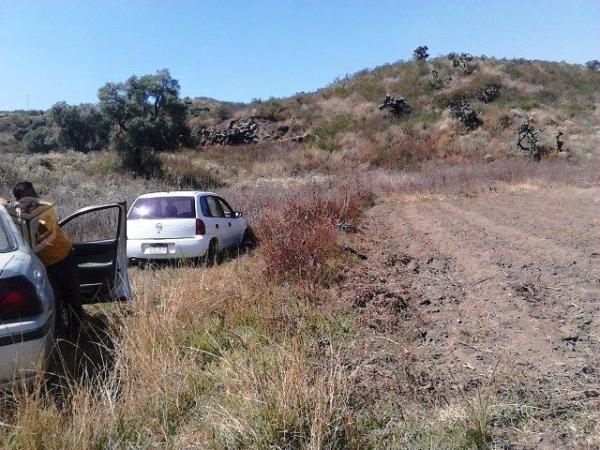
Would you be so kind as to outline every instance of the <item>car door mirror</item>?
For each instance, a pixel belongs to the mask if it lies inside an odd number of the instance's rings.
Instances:
[[[239,212],[234,212],[234,217],[237,218],[241,218],[243,214],[242,213],[242,212],[237,211]]]

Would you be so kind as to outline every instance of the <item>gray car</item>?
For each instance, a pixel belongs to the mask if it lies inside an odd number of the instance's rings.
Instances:
[[[5,208],[0,205],[0,384],[5,385],[20,381],[28,382],[44,367],[55,341],[55,300],[44,266],[32,251]],[[61,227],[71,239],[78,265],[82,296],[86,303],[92,303],[127,299],[131,296],[127,269],[126,246],[126,203],[114,203],[105,205],[93,206],[79,210],[60,222]]]

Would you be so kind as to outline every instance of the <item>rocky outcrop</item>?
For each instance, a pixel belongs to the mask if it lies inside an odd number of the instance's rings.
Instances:
[[[231,120],[227,126],[223,128],[217,127],[209,127],[200,129],[197,133],[199,144],[200,146],[215,145],[232,145],[230,146],[244,145],[282,138],[289,130],[289,126],[285,125],[279,125],[273,120],[268,118],[257,116],[246,118],[242,118]]]

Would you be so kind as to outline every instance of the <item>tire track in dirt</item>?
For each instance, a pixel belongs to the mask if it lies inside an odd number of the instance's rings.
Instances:
[[[568,188],[564,191],[496,192],[469,198],[459,197],[419,199],[407,196],[386,199],[368,211],[360,244],[367,257],[366,261],[350,269],[342,291],[342,299],[351,301],[363,326],[359,335],[346,349],[345,355],[357,403],[374,405],[440,404],[462,392],[472,396],[481,389],[523,405],[535,405],[537,419],[532,422],[537,434],[521,436],[533,449],[540,442],[566,442],[566,433],[556,428],[581,414],[591,423],[600,408],[600,258],[591,258],[591,247],[597,238],[595,226],[589,226],[600,203],[589,200],[596,194],[573,196],[578,190]],[[494,425],[502,429],[514,431],[509,423]]]
[[[558,339],[568,340],[577,335],[578,346],[583,346],[581,352],[585,353],[596,350],[600,347],[598,337],[598,323],[594,319],[600,310],[598,299],[600,295],[600,269],[594,259],[588,254],[556,243],[547,239],[527,233],[514,226],[508,226],[493,221],[475,212],[463,209],[447,202],[442,207],[450,214],[460,218],[473,227],[474,231],[484,230],[487,237],[493,236],[502,243],[501,247],[505,252],[497,257],[511,262],[511,272],[514,279],[512,286],[522,290],[527,288],[526,294],[536,288],[539,297],[536,303],[547,307],[538,312],[533,312],[544,318],[546,323],[559,329]]]
[[[440,373],[449,369],[465,378],[489,375],[497,366],[529,378],[542,379],[561,377],[565,379],[596,361],[594,356],[600,349],[597,317],[600,293],[596,281],[600,274],[594,260],[582,251],[550,239],[543,232],[551,221],[553,227],[556,221],[551,208],[545,212],[552,217],[548,222],[542,210],[537,211],[540,231],[532,235],[529,224],[489,218],[497,206],[507,201],[511,207],[504,216],[509,216],[521,207],[513,195],[501,202],[494,201],[504,194],[492,194],[487,198],[410,201],[405,198],[389,200],[372,208],[367,228],[370,232],[368,275],[362,278],[365,284],[371,284],[375,296],[394,290],[404,294],[393,294],[393,298],[405,296],[412,304],[412,325],[421,338],[415,340],[409,351],[422,361],[435,360],[434,371]],[[391,271],[389,261],[401,266]],[[382,288],[379,277],[385,280],[386,287]]]
[[[444,323],[445,341],[442,345],[449,346],[448,351],[459,360],[464,359],[471,366],[482,366],[479,371],[487,372],[499,362],[506,365],[510,360],[523,369],[535,370],[545,355],[553,350],[548,338],[549,331],[542,321],[532,316],[527,305],[515,298],[508,287],[510,283],[510,275],[500,271],[498,266],[493,263],[493,252],[488,245],[473,242],[471,236],[479,235],[480,231],[459,221],[451,214],[443,214],[442,204],[418,205],[410,203],[404,205],[402,213],[414,230],[420,228],[426,236],[424,251],[434,247],[444,255],[454,260],[449,269],[452,277],[458,281],[464,290],[464,299],[453,308],[447,308],[439,313],[435,325]],[[489,342],[487,358],[475,350],[482,342]],[[435,280],[428,280],[416,285],[431,284]],[[551,334],[557,337],[558,331],[552,330]]]
[[[554,210],[545,211],[553,216],[546,216],[542,211],[528,211],[510,219],[504,206],[491,201],[483,207],[479,204],[478,211],[473,211],[473,205],[466,205],[464,201],[459,205],[446,202],[446,205],[478,223],[482,228],[499,231],[505,238],[511,239],[518,238],[520,243],[530,245],[529,241],[535,241],[533,249],[543,250],[537,253],[537,258],[543,258],[550,253],[560,262],[580,261],[586,264],[588,270],[595,271],[594,275],[596,280],[600,274],[597,261],[593,256],[593,246],[598,243],[598,237],[591,233],[586,236],[582,233],[577,234],[577,228],[573,223],[589,224],[592,229],[600,231],[600,219],[589,222],[581,218],[573,219],[568,223],[554,217]],[[576,275],[580,271],[576,266],[570,275]],[[581,246],[581,239],[584,235],[587,246]],[[544,231],[538,229],[542,220]],[[564,232],[568,225],[571,229],[570,233]],[[600,207],[597,212],[600,214]]]
[[[482,215],[495,222],[499,222],[511,226],[518,226],[528,233],[570,248],[579,250],[588,257],[595,250],[600,249],[599,241],[600,229],[600,195],[596,189],[580,190],[553,190],[551,196],[540,192],[514,193],[507,195],[496,195],[473,201],[463,201],[457,202],[465,209],[472,211],[476,209],[478,214]],[[542,217],[543,223],[539,222]]]

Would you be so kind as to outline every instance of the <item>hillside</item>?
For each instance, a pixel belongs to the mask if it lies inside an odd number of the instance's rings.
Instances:
[[[591,154],[600,143],[600,111],[598,107],[600,87],[600,72],[581,66],[553,62],[497,59],[481,57],[455,65],[448,58],[394,63],[363,71],[337,80],[330,85],[312,93],[300,93],[288,98],[257,100],[249,104],[221,102],[210,98],[183,99],[188,107],[188,122],[192,130],[192,148],[202,151],[196,156],[210,166],[250,175],[295,175],[305,172],[329,172],[353,166],[392,169],[416,168],[425,161],[439,159],[452,162],[466,159],[493,160],[524,153],[516,146],[518,128],[527,116],[532,119],[532,127],[545,129],[539,136],[539,143],[548,151],[556,148],[556,134],[562,130],[564,147],[578,157]],[[0,112],[0,153],[22,152],[22,142],[28,131],[52,125],[42,111]],[[465,99],[481,121],[480,126],[469,131],[448,106],[459,99]],[[386,94],[404,97],[410,107],[410,113],[397,116],[378,107]],[[481,91],[492,86],[500,95],[482,99]]]
[[[501,158],[519,153],[516,144],[517,129],[526,116],[531,117],[536,128],[546,128],[540,141],[549,149],[554,149],[557,130],[563,130],[566,147],[582,155],[592,153],[599,143],[600,115],[597,109],[600,89],[600,74],[584,67],[554,62],[476,58],[465,67],[456,67],[446,58],[438,58],[429,62],[413,61],[386,65],[345,77],[314,93],[301,93],[289,98],[256,101],[231,113],[231,118],[267,118],[289,128],[289,132],[275,140],[293,142],[302,139],[313,152],[311,158],[331,158],[348,163],[366,164],[370,167],[400,168],[413,167],[426,160],[438,158],[449,159],[493,157]],[[448,103],[465,97],[482,121],[481,126],[470,132],[451,113]],[[398,118],[377,108],[386,94],[405,97],[412,111]],[[205,120],[194,118],[191,122],[197,134],[204,127],[227,128],[229,117],[224,121],[214,114]],[[490,86],[498,87],[499,97],[485,100],[477,99],[477,92]]]

